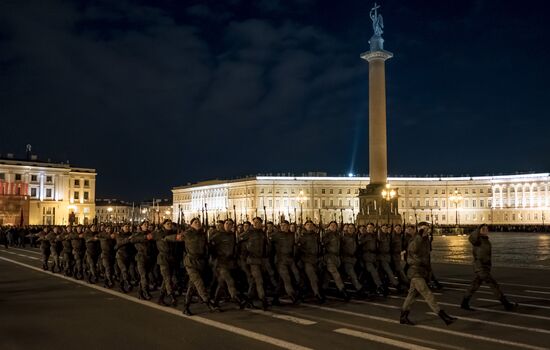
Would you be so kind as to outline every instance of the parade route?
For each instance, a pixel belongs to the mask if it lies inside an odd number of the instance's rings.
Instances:
[[[473,274],[470,265],[435,264],[434,269],[446,287],[442,294],[436,296],[442,307],[460,320],[447,328],[421,301],[414,304],[410,319],[417,323],[415,327],[399,325],[398,318],[403,296],[392,296],[371,301],[356,300],[346,303],[332,298],[322,305],[306,303],[274,307],[268,312],[256,310],[239,310],[229,304],[222,304],[222,313],[209,313],[204,306],[197,304],[192,306],[197,315],[192,317],[184,316],[178,308],[164,307],[152,302],[139,300],[134,293],[125,294],[41,270],[38,249],[0,249],[0,320],[1,328],[0,349],[57,349],[61,347],[77,347],[81,349],[150,348],[166,349],[177,347],[204,348],[215,345],[224,349],[254,348],[317,349],[365,349],[548,349],[550,342],[550,295],[550,279],[545,277],[544,271],[532,269],[495,268],[494,274],[507,294],[521,304],[516,312],[506,312],[486,288],[481,288],[471,304],[477,311],[470,312],[459,309],[462,294]]]

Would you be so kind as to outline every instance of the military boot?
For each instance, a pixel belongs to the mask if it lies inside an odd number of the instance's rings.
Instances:
[[[448,326],[457,320],[458,319],[447,314],[444,310],[440,310],[438,314],[438,315],[445,323]]]
[[[514,311],[518,306],[517,302],[511,302],[504,296],[502,296],[500,300],[506,311]]]
[[[143,289],[142,291],[144,299],[148,301],[152,299],[152,296],[147,289]]]
[[[165,298],[166,294],[164,290],[161,290],[158,300],[157,299],[157,304],[164,306],[169,306],[166,303]]]
[[[469,303],[470,301],[470,297],[464,297],[461,303],[460,307],[465,310],[471,311],[475,311],[474,309],[470,307]]]
[[[342,291],[339,291],[339,293],[342,299],[344,299],[344,301],[349,302],[351,299],[350,295],[344,290],[340,290]]]
[[[210,312],[219,312],[221,311],[219,307],[216,306],[213,302],[214,301],[209,301],[207,302],[206,303],[207,307],[208,307]]]
[[[408,316],[409,316],[410,311],[401,311],[400,320],[400,324],[413,325],[415,324],[413,322],[409,320]]]
[[[267,298],[264,298],[262,301],[262,307],[263,311],[267,311],[269,307],[270,306],[268,301]]]
[[[42,264],[44,265],[42,267],[44,271],[48,271],[48,263],[47,262]]]
[[[324,304],[325,302],[325,298],[319,294],[317,294],[316,296],[315,294],[315,298],[317,299],[318,304]]]
[[[169,305],[171,306],[175,306],[173,307],[177,306],[177,300],[174,294],[172,293],[168,295],[169,301]]]

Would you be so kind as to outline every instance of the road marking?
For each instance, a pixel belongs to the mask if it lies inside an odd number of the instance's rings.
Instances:
[[[550,299],[549,298],[545,298],[532,296],[526,295],[512,294],[506,293],[506,296],[528,299],[546,301],[550,301]],[[485,291],[479,291],[479,289],[476,293],[492,295],[494,295],[494,293],[493,292]],[[451,288],[447,287],[446,289],[450,290],[461,291],[466,291],[466,289],[458,288]]]
[[[518,342],[510,341],[477,335],[444,329],[431,326],[421,325],[415,325],[414,328],[424,329],[433,332],[437,332],[451,335],[494,343],[505,345],[513,346],[526,349],[535,350],[548,350],[548,348],[540,347]],[[397,320],[349,311],[336,309],[322,306],[314,305],[300,304],[307,307],[319,309],[353,316],[363,318],[395,324],[399,324],[399,321]],[[407,328],[411,326],[403,326]]]
[[[519,303],[517,304],[520,306],[545,309],[550,309],[550,306],[545,306],[533,304]],[[499,300],[482,298],[477,298],[477,300],[484,301],[499,303],[501,302]]]
[[[248,311],[253,313],[262,315],[291,322],[302,325],[306,325],[306,326],[310,325],[317,324],[317,322],[305,319],[295,317],[288,315],[280,314],[272,312],[268,312],[260,310],[252,309],[245,309]]]
[[[192,321],[252,339],[286,349],[299,350],[312,350],[306,347],[262,334],[202,317],[198,316],[186,316],[181,311],[171,308],[162,306],[146,301],[140,300],[130,296],[94,285],[89,284],[65,276],[54,274],[48,271],[44,271],[33,266],[0,256],[0,260],[2,260],[40,272],[47,274],[53,277],[61,278],[83,286],[91,288],[117,297],[125,300],[174,315]]]
[[[511,328],[520,330],[525,331],[527,331],[539,333],[550,334],[550,330],[541,329],[539,328],[527,327],[510,324],[479,319],[461,316],[459,316],[453,315],[453,316],[458,318],[458,319],[470,322],[482,323],[500,327]],[[431,312],[427,312],[427,314],[433,315],[437,315],[435,313]]]
[[[503,282],[499,282],[499,284],[504,285],[514,286],[530,288],[549,289],[550,289],[550,287],[546,286],[530,285],[523,284],[509,283]],[[452,278],[446,278],[446,280],[463,281],[471,283],[473,279],[467,280],[468,279]],[[447,283],[452,283],[447,281],[442,281],[442,282]]]
[[[495,313],[506,315],[510,316],[511,315],[518,317],[530,318],[550,321],[550,317],[537,315],[525,314],[517,312],[511,313],[508,311],[497,310],[481,307],[473,306],[476,311],[478,310],[486,312]],[[444,302],[437,302],[441,305],[449,306],[453,307],[460,308],[459,304],[448,303]],[[388,298],[397,299],[404,299],[406,298],[394,296],[388,296]],[[418,299],[415,301],[419,302],[426,303],[424,300]]]
[[[340,334],[343,334],[372,341],[375,342],[393,346],[404,349],[419,350],[434,350],[434,348],[430,348],[422,346],[404,342],[392,339],[354,330],[345,328],[334,329],[333,331]]]
[[[550,292],[537,291],[533,290],[524,290],[525,292],[532,293],[545,294],[550,295]]]
[[[10,249],[14,249],[26,252],[35,254],[40,255],[42,254],[40,252],[36,252],[31,250],[18,248],[13,247]]]
[[[4,251],[6,253],[19,256],[24,257],[35,260],[39,260],[38,258],[24,255],[13,252],[3,249],[1,250]]]
[[[287,313],[310,318],[323,322],[334,324],[343,327],[358,329],[359,330],[376,334],[380,334],[386,336],[396,338],[407,341],[427,344],[431,346],[434,346],[439,349],[444,348],[455,350],[465,350],[465,348],[448,344],[449,343],[442,343],[422,338],[418,338],[409,336],[402,334],[397,334],[393,332],[384,331],[378,328],[376,329],[349,323],[314,315],[306,314],[294,311],[285,310]]]

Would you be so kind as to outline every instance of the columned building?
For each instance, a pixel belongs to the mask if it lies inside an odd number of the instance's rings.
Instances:
[[[55,163],[39,161],[35,155],[26,160],[14,159],[12,154],[5,158],[0,158],[0,225],[63,225],[71,223],[90,224],[95,216],[95,186],[96,174],[95,169],[73,167],[66,163]]]
[[[173,220],[184,219],[188,222],[190,218],[199,216],[204,218],[207,212],[211,225],[215,219],[236,218],[238,222],[251,219],[257,215],[276,222],[282,217],[294,222],[302,222],[309,219],[326,223],[331,220],[354,222],[360,209],[358,195],[360,190],[369,184],[369,177],[291,176],[255,176],[234,180],[214,180],[173,188]],[[550,213],[550,173],[516,175],[460,177],[389,177],[388,182],[397,193],[398,211],[405,222],[430,221],[440,225],[472,225],[484,223],[509,225],[532,224],[547,224]],[[382,208],[372,208],[382,212]]]

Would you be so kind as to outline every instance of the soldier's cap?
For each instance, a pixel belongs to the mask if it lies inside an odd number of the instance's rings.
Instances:
[[[281,223],[284,224],[289,224],[289,221],[287,220],[282,220]]]
[[[256,217],[252,219],[254,220],[252,221],[260,220],[258,221],[263,222],[262,218],[258,217]]]
[[[251,225],[251,222],[250,221],[246,221],[242,224],[245,225],[243,224],[250,225]]]
[[[224,221],[222,220],[219,220],[223,223],[228,223],[229,222],[234,223],[233,219],[229,218]]]
[[[303,224],[305,225],[309,223],[313,224],[314,225],[313,221],[308,219],[309,220],[305,220],[307,221]]]
[[[199,221],[200,224],[200,219],[197,217],[195,217],[191,219],[190,224],[191,226],[195,221]]]
[[[271,221],[267,221],[268,226],[269,225],[273,225],[273,222]]]
[[[333,220],[329,222],[328,226],[329,226],[333,223],[337,225],[339,224],[334,220]]]

